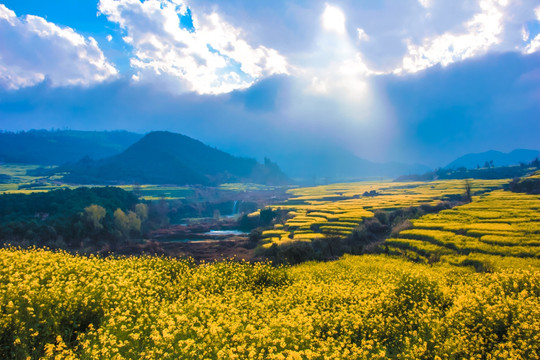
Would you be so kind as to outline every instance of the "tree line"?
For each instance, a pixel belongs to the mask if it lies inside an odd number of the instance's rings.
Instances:
[[[104,247],[112,248],[140,239],[150,230],[161,225],[164,221],[164,215],[160,208],[160,204],[155,204],[140,202],[134,194],[115,187],[82,187],[74,189],[61,189],[48,192],[25,194],[0,194],[0,241],[5,244],[25,246],[47,246],[52,248],[75,249],[88,248],[94,250]]]

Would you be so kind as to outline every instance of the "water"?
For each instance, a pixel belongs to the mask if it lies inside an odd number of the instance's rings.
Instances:
[[[169,242],[178,242],[183,243],[188,242],[213,241],[225,240],[226,237],[231,236],[237,236],[248,235],[249,233],[237,230],[211,230],[210,232],[194,234],[194,236],[199,236],[196,238],[172,238],[160,239],[160,241]]]
[[[212,230],[208,232],[203,234],[204,235],[208,235],[227,236],[225,235],[232,236],[246,235],[249,233],[237,230]]]

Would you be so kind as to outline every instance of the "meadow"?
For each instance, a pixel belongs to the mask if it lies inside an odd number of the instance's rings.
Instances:
[[[478,273],[471,267],[458,267],[445,263],[431,265],[411,263],[402,258],[382,255],[346,256],[336,262],[308,263],[292,267],[274,267],[269,264],[232,261],[196,265],[190,261],[156,257],[103,258],[78,256],[44,250],[0,249],[0,357],[7,359],[383,359],[532,359],[540,357],[540,271],[532,269],[503,270],[492,273]]]

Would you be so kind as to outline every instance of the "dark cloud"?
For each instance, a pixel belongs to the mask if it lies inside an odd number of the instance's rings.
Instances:
[[[375,131],[379,123],[377,119],[361,128],[353,119],[344,120],[337,101],[301,93],[292,77],[279,76],[266,79],[245,90],[217,96],[192,94],[172,95],[148,85],[138,85],[124,79],[87,88],[55,88],[46,83],[16,91],[0,90],[0,129],[19,130],[34,128],[64,128],[93,130],[106,129],[125,129],[138,132],[168,130],[183,133],[235,154],[259,157],[268,156],[293,168],[299,157],[343,147],[369,159],[382,160],[376,156],[381,149],[359,151],[363,144],[384,144],[384,160],[427,163],[434,166],[446,164],[462,154],[492,149],[507,151],[516,148],[540,148],[540,53],[526,56],[510,53],[461,62],[445,68],[435,67],[424,72],[404,77],[389,76],[376,78],[373,91],[382,99],[395,118],[383,130]],[[391,142],[387,135],[391,132],[393,136]]]
[[[164,129],[181,132],[191,136],[221,144],[240,142],[248,138],[257,139],[257,129],[261,130],[272,124],[262,115],[257,115],[260,110],[269,111],[274,106],[277,90],[262,84],[241,93],[213,96],[204,96],[193,94],[173,95],[148,85],[137,85],[125,79],[87,88],[74,87],[68,88],[55,88],[46,83],[16,91],[0,90],[0,128],[7,130],[21,130],[33,128],[68,128],[86,130],[107,129],[123,129],[139,132]],[[273,91],[274,96],[266,100],[257,100],[253,93],[261,92],[261,98]],[[266,133],[271,133],[267,128]]]
[[[291,87],[290,78],[286,76],[275,76],[260,81],[246,90],[236,91],[231,94],[231,101],[237,103],[243,104],[246,110],[256,112],[278,112],[280,107],[286,107],[286,102],[291,94]]]
[[[380,79],[391,104],[393,104],[401,134],[400,140],[393,145],[398,150],[407,157],[421,158],[430,163],[441,163],[441,159],[450,160],[457,155],[493,149],[508,151],[517,148],[540,148],[540,82],[530,80],[540,70],[540,54],[525,56],[514,53],[505,53],[462,62],[445,68],[435,67],[421,73],[405,77],[392,77]]]

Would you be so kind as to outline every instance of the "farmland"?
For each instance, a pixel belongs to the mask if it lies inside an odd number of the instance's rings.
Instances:
[[[0,182],[0,194],[27,194],[37,192],[45,192],[58,189],[68,188],[73,189],[82,185],[65,184],[61,181],[62,175],[54,175],[45,177],[29,175],[27,171],[32,171],[44,167],[36,165],[10,164],[0,164],[0,177],[5,176],[7,180]],[[194,187],[190,186],[161,185],[151,184],[138,184],[134,185],[124,184],[115,185],[127,191],[133,191],[143,200],[151,201],[156,200],[179,200],[189,198],[195,195]],[[219,191],[232,193],[252,191],[271,191],[278,190],[282,187],[247,183],[225,183],[216,187]],[[102,185],[85,185],[93,187]],[[54,166],[50,166],[49,168],[54,168]]]
[[[400,232],[398,238],[387,239],[386,243],[393,252],[405,255],[419,261],[427,261],[435,259],[440,259],[456,264],[479,263],[489,267],[501,265],[500,257],[505,258],[505,263],[526,263],[539,264],[540,252],[540,196],[534,195],[497,190],[480,196],[471,203],[457,207],[453,209],[444,210],[437,214],[429,214],[412,221],[413,228]]]
[[[46,192],[59,189],[68,188],[73,189],[80,186],[76,185],[65,184],[60,181],[61,177],[57,175],[44,177],[38,176],[28,175],[28,171],[36,170],[39,166],[35,165],[7,164],[2,164],[0,167],[0,175],[8,176],[9,180],[5,181],[4,183],[0,183],[0,194],[26,194],[38,192]],[[144,184],[142,185],[119,185],[117,186],[127,191],[135,191],[143,200],[158,200],[165,199],[170,200],[183,199],[193,195],[193,191],[188,186],[175,186],[153,185]],[[94,187],[97,185],[88,185]]]
[[[2,307],[0,318],[0,354],[1,358],[114,359],[379,359],[493,358],[498,359],[531,359],[540,357],[540,271],[531,269],[505,270],[492,273],[477,273],[470,267],[456,267],[446,263],[431,265],[411,263],[403,259],[385,255],[347,256],[335,262],[308,263],[293,267],[273,267],[266,263],[224,262],[196,265],[189,261],[155,257],[115,258],[84,257],[43,250],[1,249],[0,254],[0,296]]]
[[[540,360],[540,1],[479,0],[455,1],[324,1],[108,0],[46,1],[0,0],[0,360]]]
[[[84,256],[46,249],[5,247],[0,252],[0,357],[18,359],[351,359],[449,359],[468,358],[491,359],[531,359],[540,357],[540,196],[502,190],[508,180],[470,181],[471,203],[462,199],[468,188],[463,181],[401,183],[355,183],[291,189],[289,199],[269,208],[286,214],[263,232],[262,244],[306,243],[330,236],[348,236],[368,218],[405,209],[435,208],[442,201],[459,205],[410,219],[411,225],[378,245],[379,254],[345,255],[334,261],[304,263],[292,266],[277,266],[269,262],[248,262],[238,259],[215,262],[196,262],[192,259],[151,256],[127,257]],[[226,186],[241,191],[238,185]]]
[[[443,200],[460,199],[465,190],[464,182],[460,180],[446,180],[433,182],[391,183],[359,183],[337,184],[307,188],[290,189],[291,198],[283,204],[273,206],[273,209],[288,210],[288,219],[271,230],[264,231],[264,247],[269,247],[273,244],[281,244],[293,241],[309,241],[329,235],[348,236],[366,218],[373,217],[375,211],[386,211],[424,205],[435,205]],[[483,193],[500,187],[509,181],[503,180],[476,180],[471,182],[471,193]]]

